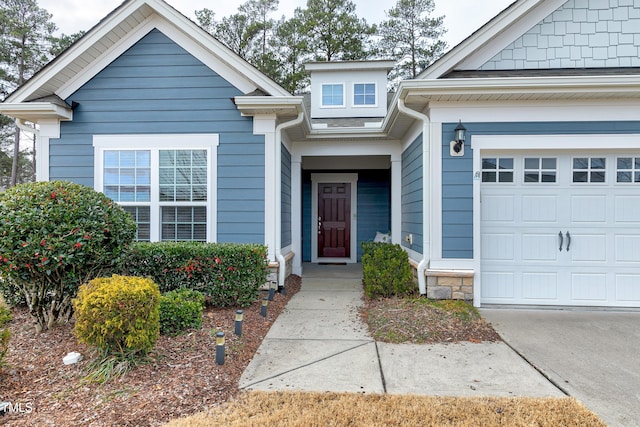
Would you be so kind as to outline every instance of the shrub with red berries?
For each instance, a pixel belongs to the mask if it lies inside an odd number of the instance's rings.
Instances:
[[[109,272],[118,265],[134,238],[136,226],[130,215],[109,198],[89,187],[63,181],[20,184],[0,194],[0,275],[12,285],[8,288],[23,295],[39,331],[49,328],[57,322],[68,319],[72,313],[71,301],[75,296],[80,285]]]

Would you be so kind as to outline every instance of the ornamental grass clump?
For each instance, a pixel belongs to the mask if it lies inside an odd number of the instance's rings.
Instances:
[[[88,187],[64,181],[22,183],[0,194],[0,275],[11,284],[10,291],[21,293],[35,322],[37,332],[50,328],[57,322],[68,320],[72,314],[72,300],[81,284],[107,273],[119,265],[134,238],[136,226],[131,216],[110,199]]]
[[[89,368],[90,373],[87,378],[92,381],[103,382],[114,376],[122,374],[139,361],[154,347],[159,336],[160,326],[160,293],[157,286],[151,279],[138,277],[114,275],[108,278],[97,278],[80,287],[77,297],[73,301],[76,319],[74,331],[78,340],[98,349],[98,358]]]

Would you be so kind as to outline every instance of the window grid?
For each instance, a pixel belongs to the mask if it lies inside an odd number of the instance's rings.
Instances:
[[[344,88],[342,84],[322,84],[322,106],[344,106]]]
[[[202,206],[192,207],[194,206],[161,206],[161,241],[206,241],[207,216],[206,207]]]
[[[482,183],[512,183],[514,175],[514,158],[482,158]]]
[[[354,84],[354,105],[376,105],[376,90],[375,83],[360,83],[358,84]]]
[[[122,206],[124,210],[130,214],[136,223],[137,226],[135,239],[138,241],[150,241],[150,230],[151,226],[150,215],[150,206]]]
[[[160,186],[160,201],[167,201],[174,202],[183,201],[190,202],[207,200],[207,191],[206,178],[207,174],[206,155],[206,150],[161,150],[159,154],[160,158],[159,172]]]
[[[573,159],[573,183],[605,183],[606,159],[601,157],[582,157]]]
[[[616,179],[617,183],[640,183],[640,157],[622,157],[617,159],[617,177]]]
[[[151,175],[150,152],[146,150],[106,150],[104,153],[103,177],[104,183],[104,194],[110,198],[117,202],[149,202],[151,191]]]
[[[556,183],[557,167],[557,158],[524,158],[524,183]]]
[[[169,150],[155,150],[155,163],[156,171],[152,170],[152,150],[103,150],[103,192],[121,205],[133,218],[137,225],[136,241],[151,241],[151,209],[160,210],[160,240],[179,241],[207,241],[207,210],[206,206],[208,186],[207,149]],[[151,200],[151,182],[159,188],[158,200]]]

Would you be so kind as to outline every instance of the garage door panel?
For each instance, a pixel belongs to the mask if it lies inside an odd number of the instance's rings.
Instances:
[[[559,151],[527,154],[500,152],[513,166],[513,181],[481,180],[480,244],[481,258],[480,283],[481,303],[594,306],[640,307],[640,184],[630,180],[619,182],[619,155],[593,151],[593,157],[587,152]],[[552,182],[534,178],[548,172],[558,179]],[[546,168],[541,159],[555,160],[553,165]],[[501,156],[494,156],[496,165],[501,163]],[[636,159],[639,154],[623,154]]]
[[[553,195],[524,195],[522,198],[522,222],[525,224],[542,222],[543,223],[553,223],[557,222],[557,203],[558,205],[557,196]]]
[[[640,222],[640,196],[624,195],[616,195],[614,204],[615,206],[615,223],[633,223],[637,226]]]
[[[512,195],[492,195],[484,198],[481,207],[482,212],[481,213],[483,220],[488,223],[497,222],[501,223],[506,222],[515,222],[514,207],[515,197]]]
[[[496,271],[487,271],[482,273],[482,297],[489,299],[514,299],[514,275],[512,272]]]
[[[571,260],[575,262],[607,262],[607,242],[606,235],[602,234],[579,234],[575,233],[571,235],[571,241],[570,250]]]
[[[616,286],[615,288],[616,300],[620,302],[633,302],[635,305],[640,304],[640,274],[617,274],[615,278]]]
[[[554,234],[549,234],[538,233],[534,234],[522,234],[522,261],[525,262],[557,261],[558,248],[558,236]]]
[[[571,273],[571,299],[579,301],[596,301],[605,302],[607,298],[607,281],[606,274],[602,273]]]
[[[616,262],[633,262],[640,263],[640,235],[615,235],[615,258]]]
[[[558,296],[558,277],[557,273],[539,272],[524,272],[522,278],[522,296],[526,299],[533,299],[556,300]]]
[[[606,209],[607,203],[607,199],[606,195],[596,195],[582,196],[571,196],[571,214],[570,218],[572,223],[605,223],[607,220]]]
[[[487,233],[482,236],[482,248],[483,258],[488,261],[513,261],[515,253],[514,248],[514,234],[494,233]]]

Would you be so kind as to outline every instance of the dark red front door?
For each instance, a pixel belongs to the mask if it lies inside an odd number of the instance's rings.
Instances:
[[[349,183],[319,183],[318,189],[318,257],[350,257],[350,219],[351,197],[350,193],[351,189]]]

